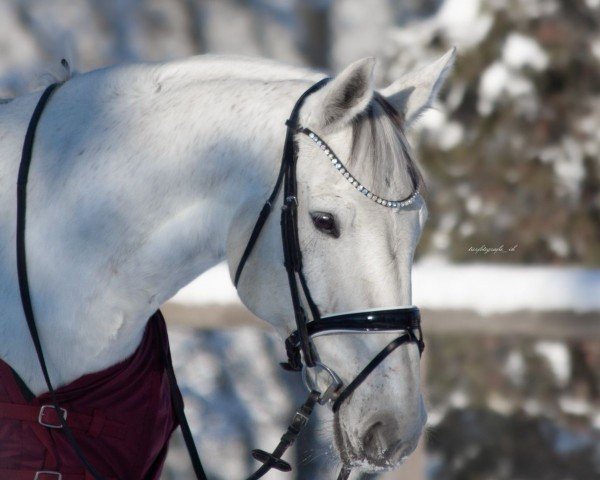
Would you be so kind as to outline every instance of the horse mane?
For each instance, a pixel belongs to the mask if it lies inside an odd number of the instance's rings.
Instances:
[[[316,81],[324,75],[309,68],[290,65],[273,60],[245,56],[210,54],[205,55],[186,58],[181,60],[155,64],[153,74],[154,82],[162,87],[178,89],[201,82],[228,81],[253,81],[264,82],[287,81]]]
[[[367,109],[353,120],[352,126],[353,134],[349,165],[354,164],[362,167],[361,180],[369,189],[381,196],[388,198],[400,199],[406,196],[416,189],[423,186],[423,180],[404,130],[404,117],[380,94],[375,92],[372,100]]]

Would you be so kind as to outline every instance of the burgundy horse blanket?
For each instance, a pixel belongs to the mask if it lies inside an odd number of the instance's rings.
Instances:
[[[180,395],[179,391],[172,393],[166,371],[167,362],[171,362],[166,326],[161,313],[157,311],[149,320],[141,343],[130,358],[99,372],[88,374],[56,390],[59,404],[65,411],[66,420],[88,460],[108,480],[158,480],[164,463],[171,434],[178,425],[173,405],[172,395]],[[91,480],[61,429],[59,418],[47,393],[35,397],[8,364],[0,360],[0,480]]]

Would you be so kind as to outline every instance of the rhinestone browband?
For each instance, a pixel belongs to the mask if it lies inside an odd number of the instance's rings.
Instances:
[[[402,208],[411,205],[414,201],[419,192],[417,187],[408,197],[402,200],[387,200],[376,195],[360,183],[346,168],[328,145],[316,134],[308,128],[303,127],[298,130],[305,134],[314,141],[314,142],[328,157],[331,163],[344,177],[352,185],[362,194],[373,201],[383,206],[391,208]]]

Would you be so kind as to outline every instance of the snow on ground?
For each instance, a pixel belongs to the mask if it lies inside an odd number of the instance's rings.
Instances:
[[[536,267],[481,264],[471,265],[416,265],[413,271],[413,302],[423,308],[438,309],[469,309],[484,314],[503,313],[521,310],[552,311],[559,310],[569,310],[579,312],[600,311],[600,270],[568,267],[534,266]]]
[[[173,302],[191,306],[200,305],[213,304],[222,305],[226,304],[239,303],[240,300],[230,278],[228,268],[226,263],[222,263],[207,271],[194,281],[187,286],[180,290],[172,300]]]
[[[481,264],[463,265],[441,264],[427,262],[413,266],[413,303],[421,308],[438,309],[460,309],[473,310],[481,314],[502,313],[523,310],[547,311],[564,310],[579,312],[600,311],[600,270],[573,267],[529,266]],[[183,289],[173,298],[173,302],[188,305],[226,304],[241,302],[231,282],[226,264],[219,264]]]
[[[534,349],[539,355],[545,358],[550,366],[555,378],[559,385],[563,386],[567,385],[571,375],[571,358],[568,346],[561,342],[553,341],[540,341],[535,344]]]

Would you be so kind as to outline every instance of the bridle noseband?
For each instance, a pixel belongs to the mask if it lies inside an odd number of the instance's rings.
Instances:
[[[323,87],[330,80],[326,78],[314,84],[299,97],[286,123],[287,129],[280,170],[272,192],[260,213],[235,273],[234,284],[238,286],[243,269],[270,214],[283,186],[283,204],[281,208],[281,231],[284,259],[295,319],[296,328],[285,341],[288,361],[281,366],[287,370],[302,372],[302,378],[310,393],[308,399],[297,413],[292,424],[273,453],[257,450],[253,450],[253,456],[264,464],[249,480],[260,478],[270,467],[289,472],[292,467],[280,457],[307,422],[308,417],[316,402],[330,406],[335,413],[341,406],[387,356],[403,344],[415,342],[421,355],[425,346],[420,323],[420,315],[418,307],[380,309],[332,315],[322,317],[312,296],[303,272],[302,257],[298,232],[298,200],[296,170],[298,151],[294,138],[297,133],[307,135],[321,148],[335,166],[357,190],[370,199],[386,207],[403,208],[412,204],[417,194],[417,186],[408,198],[396,201],[385,200],[375,195],[352,177],[332,151],[318,135],[298,123],[299,112],[307,97]],[[372,359],[366,367],[346,386],[332,368],[323,364],[320,360],[313,338],[322,335],[374,332],[402,332]],[[347,479],[350,474],[350,466],[344,466],[337,480]],[[306,301],[311,321],[303,304],[301,293]]]
[[[418,307],[408,308],[386,309],[355,312],[326,316],[310,322],[306,325],[309,338],[325,335],[356,333],[379,333],[405,331],[406,333],[390,342],[355,378],[352,382],[342,389],[343,383],[331,368],[319,362],[312,369],[325,371],[330,377],[331,381],[327,389],[319,389],[317,382],[313,381],[307,372],[311,369],[306,365],[302,365],[303,379],[309,391],[316,389],[322,393],[318,403],[330,405],[333,411],[337,412],[342,404],[383,360],[398,347],[408,342],[415,342],[421,354],[424,349],[424,343],[420,323],[420,315]],[[295,330],[285,342],[298,347],[301,341]],[[289,361],[284,368],[289,369]],[[293,357],[298,358],[297,354],[293,353]],[[413,332],[418,331],[418,336]]]

